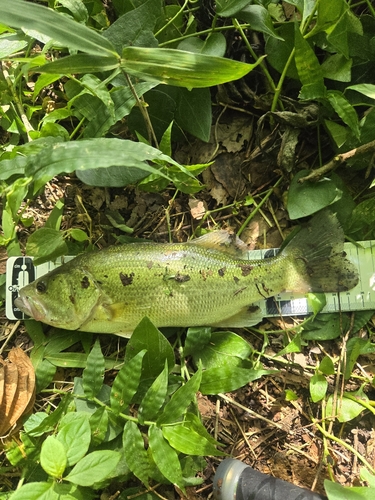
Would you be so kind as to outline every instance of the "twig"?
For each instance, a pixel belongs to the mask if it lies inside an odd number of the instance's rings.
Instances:
[[[363,145],[362,145],[347,152],[336,155],[335,157],[326,164],[319,168],[313,171],[306,176],[299,179],[298,183],[303,183],[307,181],[317,181],[322,177],[329,172],[334,170],[340,165],[344,163],[348,160],[356,156],[364,155],[375,151],[375,140]]]

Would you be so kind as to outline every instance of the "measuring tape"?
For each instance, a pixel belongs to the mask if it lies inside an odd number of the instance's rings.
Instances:
[[[321,312],[359,311],[375,309],[375,240],[358,242],[359,247],[348,242],[343,245],[348,258],[358,268],[359,282],[355,288],[346,292],[336,293],[326,293],[326,305]],[[64,263],[74,258],[73,256],[68,256],[34,267],[32,257],[11,257],[7,260],[6,281],[6,317],[12,320],[29,319],[14,305],[14,301],[17,297],[19,290],[26,285]],[[293,293],[282,293],[268,299],[263,300],[256,304],[260,309],[264,317],[306,315],[312,312],[305,295]],[[248,251],[248,260],[257,260],[272,257],[277,254],[277,249]]]

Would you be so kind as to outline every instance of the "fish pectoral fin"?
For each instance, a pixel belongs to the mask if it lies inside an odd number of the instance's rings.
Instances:
[[[234,315],[226,319],[210,325],[209,326],[224,328],[242,328],[252,326],[257,324],[262,321],[263,315],[259,307],[254,305],[249,305],[251,306],[247,306]]]
[[[225,230],[218,230],[204,235],[194,240],[189,241],[189,244],[199,245],[205,248],[217,250],[228,254],[237,258],[247,258],[248,246],[235,234],[229,232]]]

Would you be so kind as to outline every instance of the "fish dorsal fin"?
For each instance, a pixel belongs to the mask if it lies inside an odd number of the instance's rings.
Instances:
[[[225,230],[218,230],[206,234],[200,237],[189,242],[191,244],[198,245],[208,249],[212,249],[223,252],[229,255],[233,256],[237,258],[243,259],[247,258],[248,246],[235,234],[229,232]]]

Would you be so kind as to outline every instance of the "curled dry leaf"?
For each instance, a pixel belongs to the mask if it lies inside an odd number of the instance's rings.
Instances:
[[[23,352],[21,348],[16,347],[9,352],[8,359],[4,360],[0,357],[0,436],[4,436],[10,430],[15,431],[18,427],[17,423],[23,414],[30,412],[35,400],[35,372],[29,357]]]

